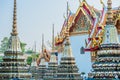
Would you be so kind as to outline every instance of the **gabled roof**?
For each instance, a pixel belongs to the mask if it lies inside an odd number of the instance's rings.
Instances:
[[[102,28],[98,30],[97,33],[96,33],[93,31],[94,34],[91,34],[90,39],[91,37],[91,41],[89,41],[87,47],[86,48],[87,52],[89,50],[90,52],[90,48],[95,48],[91,46],[93,45],[92,39],[98,37],[100,37],[100,35],[102,39],[101,33],[102,34],[103,34],[104,28],[104,27],[106,24],[107,14],[107,10],[105,9],[103,10],[101,10],[101,14],[99,20],[101,21],[97,23],[100,25],[94,26],[99,28],[100,27]],[[119,7],[115,7],[117,8],[113,8],[112,12],[114,16],[116,13],[119,9]],[[96,35],[94,35],[95,33]],[[119,12],[119,14],[120,14],[120,13]],[[113,20],[114,20],[114,19],[113,18]]]
[[[79,19],[81,14],[84,14],[87,18],[89,22],[90,20],[90,24],[93,25],[94,21],[94,20],[96,17],[96,16],[100,14],[99,10],[96,9],[87,4],[86,0],[85,2],[84,0],[80,5],[75,14],[70,15],[68,18],[69,32],[72,32],[74,28],[78,21],[78,19]],[[66,30],[66,27],[67,21],[65,20],[60,33],[60,37],[61,36],[63,37],[61,38],[65,38],[65,34],[64,34]],[[63,42],[64,40],[64,39],[61,41]],[[91,8],[92,8],[92,9],[91,10]],[[88,32],[88,31],[87,30],[87,32]],[[58,42],[59,42],[59,41],[58,40]]]

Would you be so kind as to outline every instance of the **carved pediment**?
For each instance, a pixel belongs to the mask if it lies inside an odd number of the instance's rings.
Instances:
[[[82,31],[88,32],[90,25],[90,23],[86,16],[83,14],[81,14],[80,17],[77,22],[73,30],[73,32],[84,32]]]

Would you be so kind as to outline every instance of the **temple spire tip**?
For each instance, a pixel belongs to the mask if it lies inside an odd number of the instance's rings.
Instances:
[[[44,51],[44,34],[42,34],[42,54]]]
[[[106,24],[113,24],[113,20],[112,7],[112,0],[108,0],[107,3],[108,7],[106,8],[108,9],[107,14],[108,15],[107,18]]]
[[[12,31],[11,35],[14,36],[18,35],[17,28],[17,9],[16,5],[17,7],[16,0],[14,0],[14,5],[13,18],[13,24]]]
[[[52,50],[54,50],[54,43],[55,45],[54,38],[54,25],[53,23],[52,34]]]

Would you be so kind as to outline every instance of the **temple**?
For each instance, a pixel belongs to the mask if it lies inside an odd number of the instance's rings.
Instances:
[[[108,79],[106,80],[110,79],[108,80],[116,79],[120,78],[120,61],[119,57],[120,55],[119,53],[120,49],[120,45],[118,37],[118,33],[116,28],[113,22],[112,8],[111,4],[112,6],[112,1],[110,0],[108,0],[107,5],[108,3],[107,12],[107,17],[106,24],[104,28],[103,40],[99,47],[98,46],[97,52],[97,56],[96,60],[92,65],[93,69],[92,73],[89,74],[89,76],[93,77],[95,79]]]
[[[100,0],[101,4],[103,8],[102,10],[99,10],[88,4],[86,0],[82,0],[84,1],[80,2],[80,5],[76,13],[69,14],[68,19],[67,17],[68,22],[65,20],[63,24],[62,28],[59,34],[56,36],[55,41],[57,47],[60,52],[64,52],[64,47],[65,49],[64,43],[67,37],[66,32],[67,30],[66,26],[70,27],[69,28],[68,32],[69,32],[70,37],[75,36],[84,35],[88,35],[88,39],[85,40],[85,49],[83,48],[85,52],[90,52],[91,58],[91,62],[93,62],[92,67],[93,69],[91,73],[89,73],[89,76],[97,80],[102,80],[103,78],[109,80],[113,79],[116,77],[120,78],[119,77],[119,40],[118,36],[120,33],[120,27],[119,29],[120,23],[120,6],[113,8],[111,7],[112,1],[110,0],[108,0],[107,5],[108,3],[108,7],[106,7],[106,6],[102,0]]]
[[[103,39],[102,40],[102,36],[104,32],[104,26],[106,25],[107,13],[107,9],[105,5],[102,1],[102,0],[101,1],[101,5],[102,3],[103,9],[101,10],[99,10],[92,6],[87,3],[86,0],[82,0],[84,1],[80,2],[80,5],[77,10],[76,13],[72,13],[72,14],[70,13],[67,19],[66,21],[66,18],[63,24],[62,28],[60,32],[55,38],[55,43],[58,48],[59,51],[63,52],[64,47],[63,44],[66,38],[65,32],[66,32],[67,21],[68,19],[68,27],[70,28],[69,31],[71,37],[73,36],[88,35],[88,39],[85,40],[85,51],[90,52],[91,54],[91,61],[93,62],[95,61],[97,56],[96,54],[96,50],[100,44],[101,44]],[[115,26],[117,28],[118,36],[120,33],[120,27],[119,29],[120,23],[119,25],[120,21],[120,15],[119,17],[120,11],[120,6],[116,7],[111,10],[113,17],[113,22]]]
[[[69,32],[66,32],[67,38],[66,39],[64,51],[63,55],[61,59],[60,64],[58,67],[58,69],[55,80],[82,80],[81,76],[80,78],[80,73],[77,71],[79,70],[76,64],[75,59],[73,56],[70,44],[69,36]]]
[[[37,68],[36,55],[36,42],[35,44],[35,51],[33,52],[34,58],[32,56],[32,62],[30,68],[30,72],[32,73],[32,77],[33,79],[37,79],[38,77]]]
[[[37,61],[38,65],[37,63],[38,66],[37,69],[36,73],[37,71],[37,79],[44,80],[45,78],[45,73],[47,72],[46,61],[45,56],[46,54],[44,50],[45,50],[44,47],[44,35],[42,35],[42,52],[41,52]]]
[[[54,23],[53,26],[53,30],[52,35],[53,33],[52,38],[52,50],[50,58],[50,62],[49,60],[48,65],[47,72],[45,74],[46,78],[45,76],[45,80],[54,80],[54,79],[56,76],[58,64],[57,60],[57,56],[58,54],[55,49],[54,44],[55,46],[54,39]]]
[[[70,38],[74,36],[76,36],[85,35],[86,37],[84,45],[86,46],[80,48],[81,52],[81,53],[88,52],[90,53],[92,65],[92,69],[88,74],[88,78],[91,80],[112,80],[114,79],[119,80],[120,78],[120,48],[119,36],[120,34],[120,6],[113,8],[112,7],[112,0],[107,0],[107,8],[106,6],[102,0],[100,0],[100,2],[102,6],[102,10],[99,10],[92,6],[88,4],[86,0],[82,0],[82,3],[81,0],[77,10],[76,13],[72,13],[68,6],[68,1],[67,4],[67,16],[65,19],[60,32],[55,38],[54,35],[54,26],[53,24],[52,39],[52,47],[51,52],[48,52],[45,47],[44,42],[44,35],[42,35],[42,50],[40,53],[38,58],[32,60],[31,68],[30,69],[27,65],[21,49],[21,44],[20,40],[18,36],[17,27],[17,15],[16,0],[14,0],[13,22],[13,23],[11,35],[8,42],[8,47],[7,49],[4,53],[3,59],[0,63],[0,80],[31,80],[29,79],[36,80],[83,80],[83,79],[80,72],[78,67],[82,66],[78,65],[76,61],[83,62],[85,61],[81,61],[77,60],[80,56],[80,54],[78,53],[73,54],[72,51],[71,46],[72,46],[71,42],[72,42]],[[57,58],[59,54],[57,53],[63,53],[61,59],[60,57],[60,62],[58,66],[58,60]],[[74,47],[78,49],[76,45],[78,43],[77,41]],[[77,58],[76,58],[75,54],[77,54]],[[80,45],[78,46],[81,46],[81,42]],[[48,64],[45,63],[47,62]]]
[[[67,21],[66,25],[66,29],[65,33],[66,39],[65,40],[64,47],[63,56],[61,58],[60,64],[58,65],[58,69],[55,80],[82,80],[80,73],[78,72],[79,70],[76,64],[75,59],[73,56],[71,46],[70,44],[69,33],[70,35],[69,30],[69,25],[68,27],[69,24],[67,19],[66,23]],[[68,11],[68,7],[67,8],[67,18],[69,16]],[[67,7],[68,5],[68,3],[67,1]]]
[[[8,47],[6,51],[4,53],[3,62],[0,62],[0,80],[4,80],[17,79],[22,79],[27,80],[25,79],[30,79],[32,75],[30,74],[32,73],[28,73],[29,71],[28,72],[29,67],[27,65],[25,61],[25,58],[23,57],[23,53],[22,53],[20,44],[20,40],[18,36],[17,27],[17,20],[16,5],[16,0],[14,0],[14,7],[13,22],[13,27],[11,35],[8,42]]]

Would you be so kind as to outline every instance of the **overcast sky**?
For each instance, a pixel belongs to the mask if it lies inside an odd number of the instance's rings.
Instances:
[[[45,36],[45,42],[49,40],[50,42],[51,40],[52,28],[52,24],[55,24],[55,34],[61,30],[64,19],[63,16],[66,12],[66,4],[67,0],[17,0],[17,21],[19,36],[21,40],[22,41],[27,43],[27,47],[32,47],[34,45],[34,41],[38,42],[37,43],[37,49],[40,48],[41,42],[41,36],[43,32]],[[0,42],[3,37],[8,36],[9,38],[12,27],[13,9],[13,0],[0,0]],[[79,4],[79,0],[68,0],[70,8],[73,13],[75,13],[78,8]],[[95,1],[90,0],[86,0],[88,3],[89,4],[97,8],[97,9],[101,9],[101,5],[99,0],[93,0]],[[113,0],[113,5],[114,7],[119,5],[120,4],[120,0]],[[107,1],[108,0],[104,0],[105,4]]]

